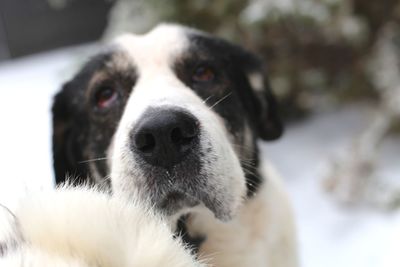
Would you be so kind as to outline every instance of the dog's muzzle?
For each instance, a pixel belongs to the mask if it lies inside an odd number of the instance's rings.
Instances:
[[[151,108],[146,111],[139,120],[131,134],[131,144],[133,151],[143,159],[147,163],[156,167],[161,167],[167,170],[171,169],[177,164],[182,162],[191,153],[195,152],[194,148],[199,141],[199,121],[191,114],[187,111],[174,108]]]
[[[200,145],[200,123],[198,119],[188,111],[175,107],[159,107],[157,108],[148,108],[139,119],[133,128],[130,134],[131,149],[138,161],[141,170],[145,179],[146,187],[151,190],[149,194],[153,199],[154,203],[167,214],[172,214],[184,207],[191,207],[198,204],[200,200],[200,196],[194,197],[198,193],[194,189],[199,181],[200,169],[200,160],[198,156]]]
[[[168,216],[178,215],[182,212],[189,212],[195,208],[208,208],[219,220],[229,220],[235,212],[241,201],[242,196],[245,191],[244,176],[238,160],[235,156],[223,131],[219,129],[218,120],[206,109],[202,114],[198,109],[189,110],[179,106],[166,105],[146,108],[130,127],[122,128],[131,130],[114,147],[116,154],[112,173],[114,190],[135,194],[140,198],[144,199]]]

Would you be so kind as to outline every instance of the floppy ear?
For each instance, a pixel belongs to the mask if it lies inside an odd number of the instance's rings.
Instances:
[[[248,75],[249,82],[252,89],[256,96],[256,100],[260,106],[256,124],[258,129],[259,136],[265,140],[274,140],[279,138],[283,133],[283,126],[281,120],[279,116],[279,109],[274,95],[270,87],[267,79],[262,67],[261,68]]]
[[[72,100],[71,95],[71,91],[73,91],[74,82],[72,81],[64,84],[61,91],[55,96],[52,109],[53,117],[53,136],[52,140],[53,144],[53,160],[56,183],[59,184],[65,182],[68,175],[73,177],[72,183],[77,184],[84,182],[86,176],[87,178],[88,171],[85,165],[80,163],[83,159],[81,149],[81,145],[79,142],[79,134],[80,130],[77,124],[77,118],[73,115],[76,111],[71,105]]]
[[[247,80],[243,82],[243,88],[240,88],[245,107],[249,113],[254,126],[256,128],[259,137],[265,140],[274,140],[279,138],[283,132],[283,126],[278,114],[278,106],[269,84],[264,66],[258,57],[249,52],[239,47],[235,47],[236,52],[235,52],[239,65]]]
[[[22,235],[20,231],[18,222],[15,216],[5,207],[0,204],[0,257],[4,256],[9,251],[17,248],[23,241]]]

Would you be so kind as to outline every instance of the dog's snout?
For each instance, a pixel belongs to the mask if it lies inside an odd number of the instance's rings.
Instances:
[[[135,153],[139,154],[149,164],[163,167],[167,169],[182,161],[187,154],[190,153],[197,142],[199,133],[199,121],[191,114],[185,111],[173,109],[153,109],[145,112],[135,127],[131,136],[132,143]]]

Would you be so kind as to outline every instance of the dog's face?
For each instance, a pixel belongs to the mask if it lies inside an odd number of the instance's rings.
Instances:
[[[77,182],[89,179],[97,183],[109,181],[114,192],[145,198],[168,215],[174,215],[185,209],[200,205],[209,208],[217,218],[224,220],[232,217],[245,196],[253,193],[260,182],[256,167],[258,163],[256,141],[258,137],[269,140],[279,137],[282,129],[276,114],[275,103],[267,86],[260,63],[254,56],[234,45],[201,32],[175,25],[161,25],[145,35],[124,35],[117,39],[107,51],[88,62],[72,81],[65,84],[61,92],[57,95],[53,109],[54,119],[54,158],[57,182],[62,182],[66,174],[79,177]]]

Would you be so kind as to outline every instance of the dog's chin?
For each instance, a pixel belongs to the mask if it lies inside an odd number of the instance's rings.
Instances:
[[[218,199],[218,198],[208,194],[192,195],[180,190],[175,190],[167,193],[157,201],[155,207],[161,211],[167,216],[172,217],[184,213],[190,213],[194,211],[198,211],[200,207],[204,207],[213,213],[216,218],[222,221],[227,221],[231,220],[235,212],[229,205],[225,205],[226,202],[222,199]]]
[[[221,221],[228,221],[232,219],[238,211],[242,200],[245,195],[245,178],[241,169],[233,168],[226,170],[207,165],[196,158],[191,158],[178,164],[169,170],[156,166],[152,166],[143,162],[139,164],[140,167],[131,168],[138,165],[123,164],[130,167],[120,168],[124,171],[112,171],[113,190],[126,194],[130,197],[135,196],[141,198],[147,201],[152,205],[161,213],[172,218],[184,213],[198,212],[203,210],[211,212],[215,218]],[[237,166],[235,161],[229,166]],[[119,168],[111,168],[115,170]]]
[[[172,216],[178,213],[183,210],[192,208],[200,204],[200,200],[197,199],[192,196],[191,196],[184,192],[180,191],[172,191],[170,192],[169,192],[156,203],[156,207],[160,210],[163,211],[164,214],[168,216]]]

